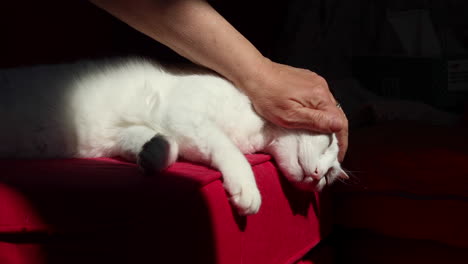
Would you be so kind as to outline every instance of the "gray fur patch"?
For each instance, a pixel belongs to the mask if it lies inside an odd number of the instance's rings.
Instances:
[[[155,135],[151,140],[144,144],[141,151],[138,156],[138,164],[143,171],[148,175],[154,174],[154,172],[158,172],[163,170],[167,167],[169,158],[169,150],[170,146],[168,141],[161,135]]]

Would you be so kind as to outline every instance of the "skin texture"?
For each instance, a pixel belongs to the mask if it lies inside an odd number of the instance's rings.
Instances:
[[[325,133],[335,132],[339,142],[339,160],[343,160],[348,145],[348,122],[343,112],[338,108],[326,82],[322,77],[308,70],[295,68],[285,65],[276,63],[263,56],[255,47],[213,8],[205,0],[90,0],[95,4],[144,34],[167,46],[193,62],[211,69],[217,72],[231,81],[248,95],[258,113],[263,117],[273,123],[282,127],[304,129]]]

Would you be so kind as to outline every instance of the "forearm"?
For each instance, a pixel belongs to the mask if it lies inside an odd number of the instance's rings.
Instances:
[[[200,0],[90,0],[94,3],[141,32],[162,43],[193,62],[209,68],[219,73],[237,84],[244,83],[255,77],[259,68],[266,60],[259,51],[205,1]]]

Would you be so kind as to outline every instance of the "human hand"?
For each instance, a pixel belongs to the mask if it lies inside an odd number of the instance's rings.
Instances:
[[[296,68],[289,66],[273,62],[267,59],[263,64],[258,67],[255,77],[246,80],[239,84],[250,98],[257,113],[274,124],[287,128],[300,129],[305,129],[316,132],[325,133],[336,133],[339,143],[340,151],[338,157],[340,161],[343,161],[348,145],[348,121],[342,109],[338,107],[336,101],[330,91],[327,83],[324,78],[309,70]]]

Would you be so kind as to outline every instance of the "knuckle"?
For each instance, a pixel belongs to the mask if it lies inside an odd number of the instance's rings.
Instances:
[[[328,127],[330,126],[323,114],[318,113],[314,113],[311,117],[316,130],[327,132],[329,131]]]
[[[318,74],[316,78],[318,78],[316,79],[323,83],[327,83],[324,77],[323,77],[319,75]]]
[[[315,91],[315,95],[321,98],[325,98],[328,99],[328,94],[326,90],[324,89],[317,89],[317,91]]]
[[[304,69],[304,73],[308,75],[306,76],[311,80],[321,82],[320,78],[322,77],[315,72],[308,69]]]
[[[318,83],[322,86],[324,86],[328,88],[328,84],[325,78],[317,74],[315,74],[315,78]]]

